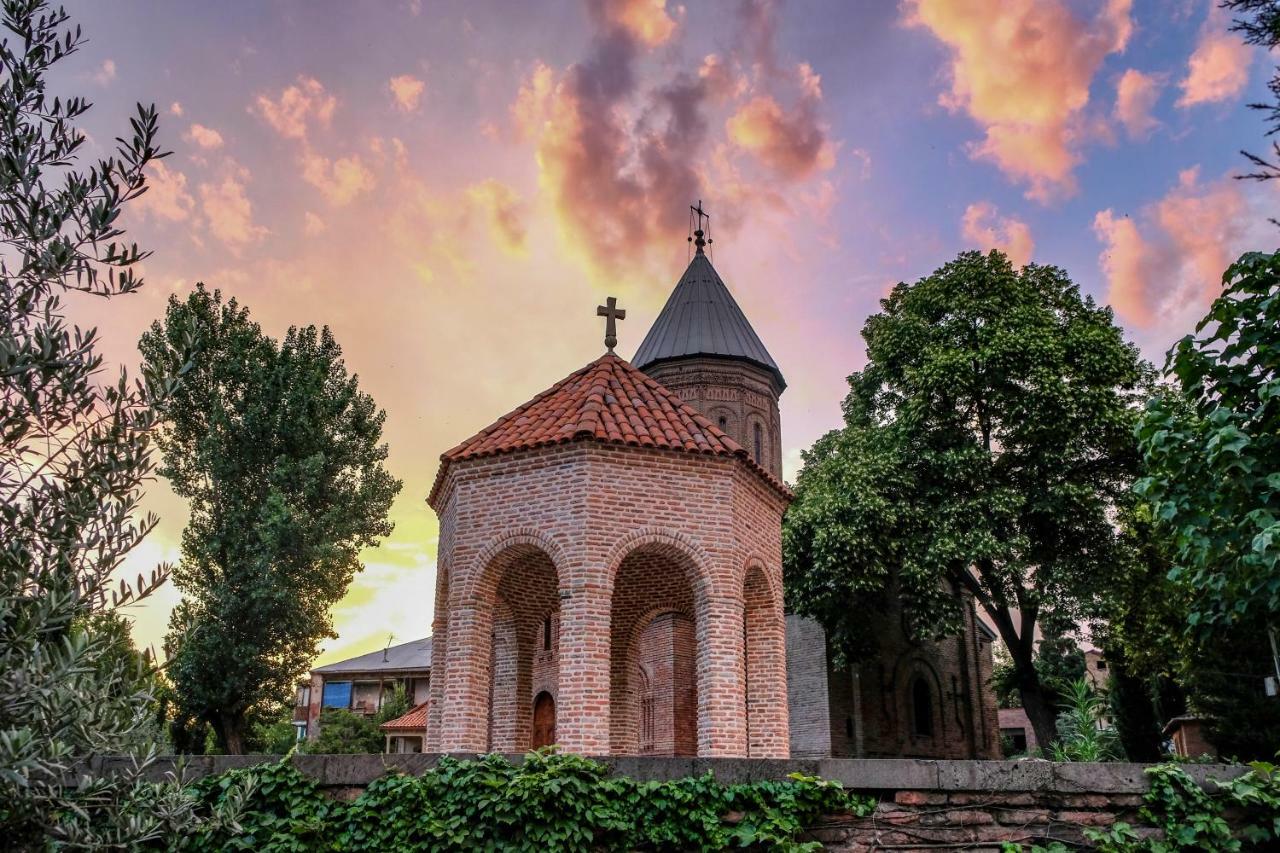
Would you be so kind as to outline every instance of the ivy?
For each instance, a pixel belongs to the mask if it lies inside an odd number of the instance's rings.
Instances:
[[[1177,763],[1168,763],[1147,768],[1150,785],[1139,813],[1141,821],[1161,831],[1154,837],[1145,837],[1127,823],[1119,822],[1105,829],[1084,829],[1084,836],[1099,853],[1229,853],[1270,850],[1280,848],[1280,776],[1274,764],[1253,761],[1248,772],[1233,780],[1216,780],[1212,791],[1206,791]],[[1045,846],[1031,846],[1031,853],[1065,853],[1069,849],[1059,841]],[[1002,848],[1007,853],[1019,850],[1019,845],[1007,842]]]
[[[517,765],[496,754],[465,761],[443,756],[435,768],[419,777],[394,773],[375,780],[350,804],[330,799],[289,762],[230,771],[194,784],[204,818],[195,832],[168,845],[180,850],[334,851],[537,850],[713,850],[750,847],[797,851],[818,849],[819,844],[796,839],[820,815],[834,813],[870,814],[875,802],[844,790],[839,784],[795,773],[786,780],[723,785],[711,775],[668,781],[640,781],[608,775],[607,767],[588,759],[547,750],[531,753]],[[234,811],[234,820],[218,817]]]

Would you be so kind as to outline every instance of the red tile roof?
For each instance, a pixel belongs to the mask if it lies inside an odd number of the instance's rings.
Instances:
[[[740,458],[774,487],[789,496],[786,486],[752,461],[744,448],[669,390],[618,356],[608,352],[442,455],[442,464],[430,496],[433,500],[450,462],[496,455],[585,439],[632,446],[649,447]]]
[[[427,702],[423,702],[410,710],[405,715],[382,724],[379,728],[386,731],[411,730],[425,729],[427,722]]]

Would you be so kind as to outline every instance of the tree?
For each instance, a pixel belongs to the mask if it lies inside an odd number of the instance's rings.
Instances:
[[[63,10],[37,0],[4,0],[0,13],[0,245],[0,594],[0,834],[9,848],[28,849],[54,844],[125,847],[163,833],[163,808],[130,809],[126,803],[133,784],[129,776],[87,781],[73,794],[61,786],[75,759],[100,752],[136,753],[143,767],[151,755],[150,680],[139,676],[139,660],[121,651],[106,614],[123,604],[143,599],[167,577],[163,567],[132,585],[116,577],[124,558],[157,523],[153,516],[138,517],[141,486],[153,469],[148,437],[153,425],[153,403],[167,393],[185,361],[178,345],[168,371],[144,370],[141,377],[108,376],[95,331],[69,325],[62,296],[70,291],[109,299],[142,287],[135,265],[150,254],[123,240],[120,214],[146,190],[145,169],[159,157],[156,110],[140,105],[113,153],[87,164],[81,161],[86,135],[76,126],[91,105],[85,99],[52,97],[46,82],[55,65],[81,49],[85,39]]]
[[[242,754],[250,720],[277,717],[324,638],[333,636],[329,610],[345,593],[355,572],[362,568],[358,553],[392,531],[386,514],[401,485],[383,467],[388,447],[380,442],[384,415],[345,370],[340,348],[327,328],[291,328],[280,343],[265,335],[244,307],[200,286],[183,302],[172,296],[164,319],[144,334],[139,347],[152,370],[170,370],[188,338],[199,342],[183,384],[165,404],[158,442],[164,456],[161,472],[191,507],[174,581],[185,596],[172,615],[169,638],[175,651],[168,666],[181,713],[212,725],[221,750]]]
[[[958,593],[972,595],[992,621],[1013,658],[1021,701],[1042,745],[1055,740],[1054,708],[1035,666],[1034,630],[1042,618],[1077,624],[1096,609],[1116,563],[1117,537],[1108,516],[1130,485],[1137,459],[1132,432],[1139,386],[1147,372],[1134,346],[1124,340],[1108,309],[1094,305],[1058,267],[1030,265],[1016,272],[1002,254],[968,252],[915,284],[900,283],[864,326],[868,365],[851,376],[843,429],[820,440],[806,457],[784,525],[784,564],[790,606],[823,622],[834,641],[850,655],[871,643],[859,606],[887,594],[899,596],[911,613],[912,630],[921,638],[955,632],[959,624]]]
[[[1155,521],[1171,538],[1173,546],[1171,579],[1185,587],[1189,606],[1188,627],[1204,636],[1251,617],[1274,631],[1280,610],[1280,254],[1246,253],[1223,274],[1224,291],[1195,330],[1170,349],[1165,371],[1174,386],[1151,400],[1136,430],[1148,474],[1136,486],[1137,493],[1151,503]]]
[[[326,709],[321,713],[319,734],[309,746],[309,752],[316,754],[352,754],[379,753],[383,751],[384,739],[376,723],[365,716],[343,709]]]
[[[1222,0],[1221,6],[1236,14],[1231,29],[1242,34],[1245,43],[1260,46],[1270,52],[1280,44],[1280,6],[1273,0]],[[1248,106],[1264,113],[1268,128],[1265,135],[1272,136],[1280,132],[1280,70],[1276,70],[1268,84],[1273,103],[1253,103]],[[1274,160],[1246,151],[1241,152],[1257,171],[1238,177],[1256,180],[1271,180],[1280,177],[1280,143],[1272,142]]]

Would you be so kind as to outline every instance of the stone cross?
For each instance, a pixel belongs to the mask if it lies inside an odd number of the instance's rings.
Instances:
[[[626,309],[618,309],[616,305],[617,299],[611,296],[606,298],[606,305],[597,306],[597,316],[606,317],[606,329],[605,344],[609,353],[612,353],[617,343],[615,320],[624,320],[626,316]]]

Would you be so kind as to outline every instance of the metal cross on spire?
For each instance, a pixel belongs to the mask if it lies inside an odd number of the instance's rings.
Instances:
[[[626,310],[617,308],[617,299],[611,296],[606,298],[606,304],[597,307],[597,316],[606,317],[606,327],[605,344],[609,353],[613,353],[617,343],[615,320],[624,320],[626,316]]]
[[[690,226],[695,226],[694,218],[696,214],[696,226],[688,240],[695,245],[697,254],[703,254],[704,247],[714,242],[710,236],[711,215],[703,211],[700,199],[696,206],[690,205]],[[707,227],[704,233],[703,222],[705,218]]]

